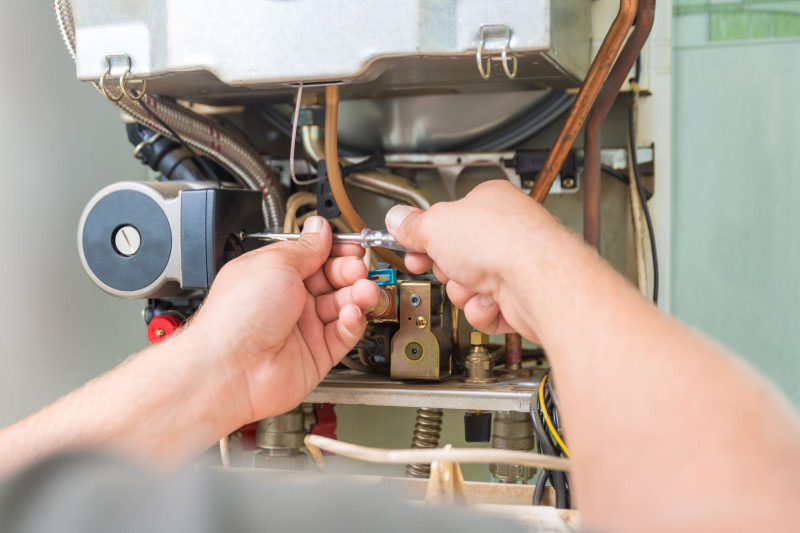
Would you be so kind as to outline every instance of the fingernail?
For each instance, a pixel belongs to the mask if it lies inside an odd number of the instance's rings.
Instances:
[[[313,216],[308,218],[303,225],[302,234],[311,233],[317,233],[321,230],[323,222],[322,217],[318,216]]]
[[[396,230],[412,211],[412,207],[405,205],[398,205],[391,208],[386,214],[385,221],[387,229],[392,230]]]
[[[481,295],[479,299],[480,304],[484,307],[490,307],[494,305],[495,304],[494,300],[490,297],[486,295]]]

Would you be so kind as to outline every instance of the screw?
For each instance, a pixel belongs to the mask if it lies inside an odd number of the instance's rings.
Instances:
[[[571,189],[575,187],[576,183],[575,184],[575,179],[571,177],[567,177],[562,179],[562,187],[566,189]]]
[[[165,330],[160,328],[161,329],[156,330],[155,334],[159,337],[164,337],[166,333]]]
[[[427,325],[427,320],[423,317],[419,316],[416,320],[416,326],[421,329],[424,329]]]
[[[420,305],[421,301],[421,297],[417,294],[412,294],[410,297],[409,302],[412,306],[416,307]]]
[[[134,226],[127,225],[117,229],[113,237],[113,240],[116,251],[121,255],[128,257],[135,255],[138,251],[141,245],[141,237],[138,231]]]

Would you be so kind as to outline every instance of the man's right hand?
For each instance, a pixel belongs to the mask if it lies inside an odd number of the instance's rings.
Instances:
[[[492,334],[516,331],[531,339],[537,339],[522,308],[515,300],[515,286],[530,268],[526,263],[526,254],[531,248],[530,236],[547,228],[561,228],[545,209],[510,183],[498,180],[482,183],[460,201],[436,203],[427,212],[404,205],[393,207],[386,216],[386,227],[394,237],[413,252],[406,255],[406,265],[412,272],[421,273],[432,269],[437,278],[447,285],[447,293],[453,303],[464,310],[467,320],[477,329]]]

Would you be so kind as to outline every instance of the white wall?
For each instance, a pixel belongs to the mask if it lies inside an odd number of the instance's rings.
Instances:
[[[0,249],[0,280],[2,291],[0,310],[0,427],[25,416],[114,365],[147,342],[140,314],[141,302],[120,301],[101,292],[86,277],[78,259],[76,243],[77,222],[84,205],[95,192],[108,183],[125,179],[142,179],[144,172],[132,155],[116,110],[90,87],[75,80],[73,64],[61,41],[51,3],[38,1],[0,0],[0,185],[0,230],[3,240]]]

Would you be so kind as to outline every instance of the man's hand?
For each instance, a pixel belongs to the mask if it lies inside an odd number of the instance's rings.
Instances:
[[[364,254],[360,246],[337,245],[331,254],[331,227],[322,217],[311,217],[305,223],[302,236],[298,241],[273,244],[245,255],[231,262],[220,271],[202,308],[182,335],[203,336],[203,344],[227,366],[233,393],[246,396],[239,404],[248,407],[241,420],[248,422],[282,413],[297,406],[321,380],[353,347],[365,331],[366,323],[365,312],[377,303],[378,289],[374,283],[365,279],[367,271],[359,256]]]
[[[518,331],[528,338],[537,339],[528,317],[521,315],[512,298],[519,281],[519,269],[530,272],[530,265],[525,265],[519,252],[528,246],[526,236],[547,226],[560,233],[565,232],[546,211],[528,196],[506,181],[489,181],[478,186],[464,198],[456,202],[436,203],[427,212],[407,206],[395,206],[386,216],[387,229],[400,243],[417,252],[406,255],[406,265],[412,272],[421,273],[431,269],[439,280],[447,284],[447,293],[452,302],[464,310],[467,320],[477,329],[492,334]]]

